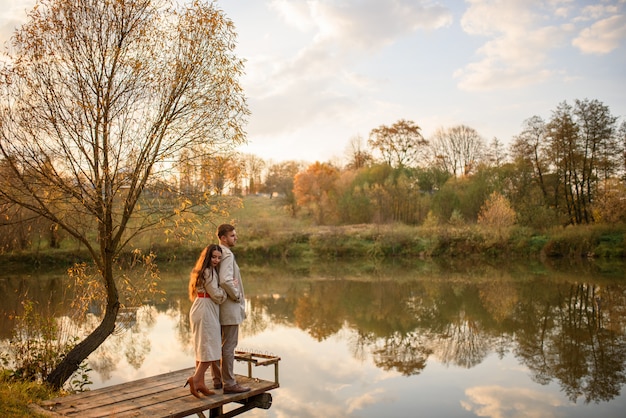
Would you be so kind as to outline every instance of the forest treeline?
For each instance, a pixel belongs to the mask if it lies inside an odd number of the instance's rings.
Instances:
[[[560,102],[547,122],[536,115],[524,121],[522,131],[512,139],[509,147],[505,147],[496,137],[489,143],[470,127],[461,125],[439,130],[429,139],[424,138],[417,124],[404,120],[372,130],[366,143],[356,141],[348,164],[342,169],[330,163],[318,162],[297,170],[291,162],[270,166],[264,185],[269,192],[278,192],[295,213],[301,211],[311,214],[318,224],[378,223],[400,222],[412,225],[452,223],[514,223],[535,228],[583,224],[624,222],[626,218],[625,182],[626,164],[626,122],[619,123],[607,106],[596,100],[576,100],[574,105]]]
[[[172,168],[173,178],[168,182],[161,179],[146,186],[143,199],[158,199],[165,205],[178,196],[211,195],[216,200],[251,194],[266,194],[292,218],[308,219],[314,226],[397,223],[415,226],[460,225],[484,225],[489,227],[504,228],[516,225],[540,231],[568,225],[626,223],[626,122],[611,114],[609,107],[597,100],[586,99],[559,103],[547,121],[535,115],[523,121],[521,130],[506,148],[497,137],[488,142],[473,128],[463,125],[440,129],[426,139],[415,122],[402,119],[391,125],[373,129],[366,140],[358,136],[351,139],[344,163],[291,161],[269,162],[252,155],[216,152],[203,158],[194,158],[194,147],[185,150]],[[35,241],[40,247],[42,240],[51,248],[59,247],[61,238],[54,224],[22,207],[0,202],[1,227],[0,249],[4,252],[31,248]],[[0,160],[0,169],[5,181],[10,179],[10,170],[4,170]]]

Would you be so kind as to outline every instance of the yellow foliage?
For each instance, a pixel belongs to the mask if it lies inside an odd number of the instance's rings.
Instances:
[[[478,223],[484,225],[496,228],[499,230],[509,227],[515,224],[516,214],[507,198],[497,192],[493,192],[482,207],[478,216]]]

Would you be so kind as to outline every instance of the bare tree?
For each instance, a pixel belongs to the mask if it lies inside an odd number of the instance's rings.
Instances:
[[[191,209],[194,202],[181,195],[177,205],[155,206],[153,211],[140,200],[151,181],[170,175],[167,161],[176,161],[179,151],[197,144],[211,144],[212,148],[234,146],[244,141],[243,123],[249,111],[237,78],[243,73],[243,64],[233,53],[236,37],[233,25],[215,5],[197,1],[175,7],[165,0],[39,0],[25,25],[16,31],[9,54],[11,62],[0,72],[0,88],[4,99],[0,107],[0,154],[10,165],[15,181],[0,188],[2,197],[50,220],[87,248],[105,285],[106,309],[101,324],[68,353],[46,380],[55,387],[60,387],[89,355],[114,331],[120,303],[113,267],[117,257],[132,237],[174,215]]]
[[[488,146],[485,156],[485,158],[490,165],[494,167],[501,167],[505,162],[508,156],[504,144],[496,137],[494,137]]]
[[[626,120],[622,120],[622,121],[617,130],[616,137],[617,135],[617,147],[616,156],[620,162],[617,170],[620,175],[620,178],[624,181],[626,181]]]
[[[542,192],[544,199],[548,198],[548,193],[544,177],[549,171],[547,133],[546,124],[542,118],[538,116],[534,116],[524,121],[522,132],[515,138],[511,148],[513,156],[518,162],[523,162],[531,166],[533,170],[534,176]]]
[[[485,141],[474,129],[464,125],[458,125],[451,128],[437,130],[431,141],[431,149],[434,157],[435,163],[454,176],[462,176],[470,174],[477,166],[479,162],[483,157],[485,152]]]
[[[261,175],[266,164],[264,160],[253,154],[244,154],[241,156],[244,170],[243,173],[247,181],[245,187],[247,194],[257,194],[262,185]]]
[[[428,142],[423,138],[420,127],[412,121],[400,120],[390,126],[381,125],[370,132],[368,143],[369,146],[379,151],[384,162],[394,167],[406,167],[411,166],[418,162],[426,149]]]
[[[354,170],[365,167],[373,162],[373,158],[370,152],[366,149],[364,140],[360,135],[356,135],[351,138],[348,145],[346,152],[349,159],[347,166],[348,169],[354,169]]]

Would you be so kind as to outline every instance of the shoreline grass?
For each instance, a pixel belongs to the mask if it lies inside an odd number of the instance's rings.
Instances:
[[[235,209],[228,218],[217,221],[235,223],[240,240],[237,245],[237,257],[252,259],[314,261],[323,258],[348,259],[371,258],[438,258],[442,257],[457,258],[500,259],[591,258],[626,259],[626,224],[609,225],[603,224],[571,226],[540,231],[517,226],[496,230],[476,225],[410,226],[399,224],[367,224],[336,226],[314,226],[305,220],[290,218],[270,198],[258,196],[245,197],[243,207]],[[0,255],[0,264],[15,270],[52,266],[70,266],[78,261],[90,261],[89,253],[82,247],[68,245],[63,249],[41,249]],[[168,242],[153,235],[133,244],[145,252],[153,251],[161,262],[176,260],[194,260],[203,246],[216,241],[214,221],[196,234],[195,240],[184,242]]]

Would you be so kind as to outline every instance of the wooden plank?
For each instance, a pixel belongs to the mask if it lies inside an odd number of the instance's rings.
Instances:
[[[84,392],[44,402],[41,405],[63,415],[70,414],[74,411],[81,411],[86,413],[95,406],[104,407],[118,403],[125,400],[130,401],[137,398],[149,396],[161,393],[171,389],[182,388],[187,377],[194,373],[194,369],[190,368],[174,372],[111,386],[91,391]],[[188,387],[185,392],[189,393]]]
[[[255,379],[249,379],[239,375],[237,379],[240,384],[251,387],[251,391],[245,393],[235,394],[223,394],[223,390],[216,390],[216,395],[204,396],[200,399],[194,397],[188,394],[188,390],[186,396],[164,400],[161,402],[154,402],[149,405],[144,406],[138,410],[130,410],[123,413],[116,414],[116,417],[150,416],[153,417],[182,417],[222,406],[229,403],[241,401],[265,392],[277,386],[272,382]]]
[[[215,395],[203,396],[199,399],[191,395],[188,387],[183,387],[186,380],[193,372],[193,368],[173,372],[129,382],[49,400],[41,403],[40,409],[49,415],[56,416],[95,418],[100,417],[140,417],[144,416],[159,417],[183,417],[216,408],[232,402],[244,402],[249,398],[279,387],[278,383],[237,375],[237,381],[241,384],[251,387],[251,391],[237,394],[224,394],[222,390],[215,390]]]

